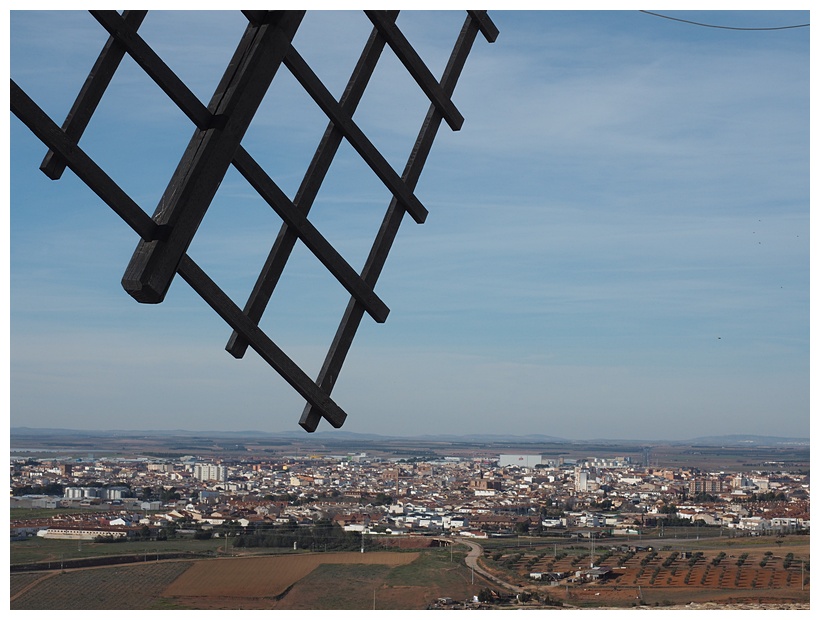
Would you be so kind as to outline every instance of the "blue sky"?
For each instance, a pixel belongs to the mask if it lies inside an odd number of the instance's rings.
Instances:
[[[501,35],[493,45],[478,38],[452,99],[466,120],[459,133],[442,126],[415,193],[430,212],[423,226],[406,216],[376,290],[392,311],[381,326],[366,316],[332,394],[349,416],[342,430],[403,435],[435,433],[539,433],[574,439],[678,439],[734,433],[803,437],[809,434],[809,29],[742,31],[699,27],[631,11],[490,11]],[[69,171],[56,183],[37,170],[45,147],[12,115],[10,119],[10,425],[88,429],[295,430],[305,401],[252,351],[238,361],[223,350],[231,329],[178,277],[162,305],[139,305],[121,288],[120,281],[138,237]],[[126,58],[79,145],[150,215],[193,131],[185,116]],[[12,12],[10,16],[10,76],[60,124],[107,37],[87,12]],[[242,306],[281,223],[234,169],[229,171],[188,253]],[[261,324],[269,334],[311,377],[317,374],[349,296],[303,246],[298,246]],[[292,199],[327,121],[286,70],[281,70],[242,144]],[[246,23],[240,13],[150,12],[139,32],[206,104]],[[349,146],[344,144],[309,218],[357,270],[361,268],[389,201],[389,194]],[[388,50],[354,118],[397,171],[401,172],[427,108],[424,97]],[[363,13],[308,12],[294,45],[338,98],[371,28]],[[464,13],[403,12],[397,23],[439,77]],[[683,19],[746,28],[808,23],[809,11],[679,11],[666,13]]]

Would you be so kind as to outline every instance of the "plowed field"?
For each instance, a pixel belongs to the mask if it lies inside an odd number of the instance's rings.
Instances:
[[[314,554],[223,559],[197,562],[162,592],[164,597],[199,597],[272,598],[282,595],[288,588],[323,564],[373,564],[397,566],[413,562],[420,554],[412,552],[377,552],[371,553],[344,552]]]

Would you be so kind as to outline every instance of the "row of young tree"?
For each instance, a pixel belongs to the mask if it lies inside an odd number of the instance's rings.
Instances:
[[[291,548],[296,544],[296,548],[322,550],[358,550],[362,545],[362,533],[345,531],[342,527],[328,519],[324,519],[315,522],[311,527],[300,527],[293,523],[256,529],[252,532],[240,534],[234,540],[234,547],[276,547]]]
[[[293,548],[295,542],[298,548],[330,551],[357,550],[362,547],[362,534],[358,532],[348,532],[332,521],[325,519],[316,522],[313,526],[301,527],[293,523],[280,525],[259,527],[246,530],[236,522],[228,522],[213,528],[190,527],[194,530],[192,536],[196,539],[209,539],[216,535],[232,540],[234,547],[268,547]],[[178,537],[178,529],[188,529],[173,523],[166,527],[153,530],[145,525],[132,536],[126,537],[100,536],[94,541],[106,543],[117,543],[137,541],[162,541]]]

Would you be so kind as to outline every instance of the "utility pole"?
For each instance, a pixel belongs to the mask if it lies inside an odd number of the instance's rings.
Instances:
[[[591,551],[590,564],[590,568],[594,568],[594,539],[593,532],[590,532]]]

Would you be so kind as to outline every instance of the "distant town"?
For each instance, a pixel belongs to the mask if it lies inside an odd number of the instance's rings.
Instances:
[[[577,458],[553,457],[533,447],[516,451],[476,454],[464,449],[432,454],[398,457],[364,451],[312,454],[303,449],[294,454],[239,450],[224,456],[186,454],[114,456],[11,456],[11,539],[35,536],[82,540],[150,537],[156,541],[171,536],[228,536],[266,526],[309,526],[328,520],[347,531],[393,536],[428,534],[481,538],[566,532],[577,537],[638,536],[649,527],[682,526],[720,528],[724,535],[755,536],[808,531],[810,526],[808,466],[803,470],[774,460],[730,472],[725,466],[713,469],[693,456],[688,466],[654,465],[650,448],[635,455],[603,454]],[[44,508],[56,511],[48,517],[16,518],[15,508]]]

